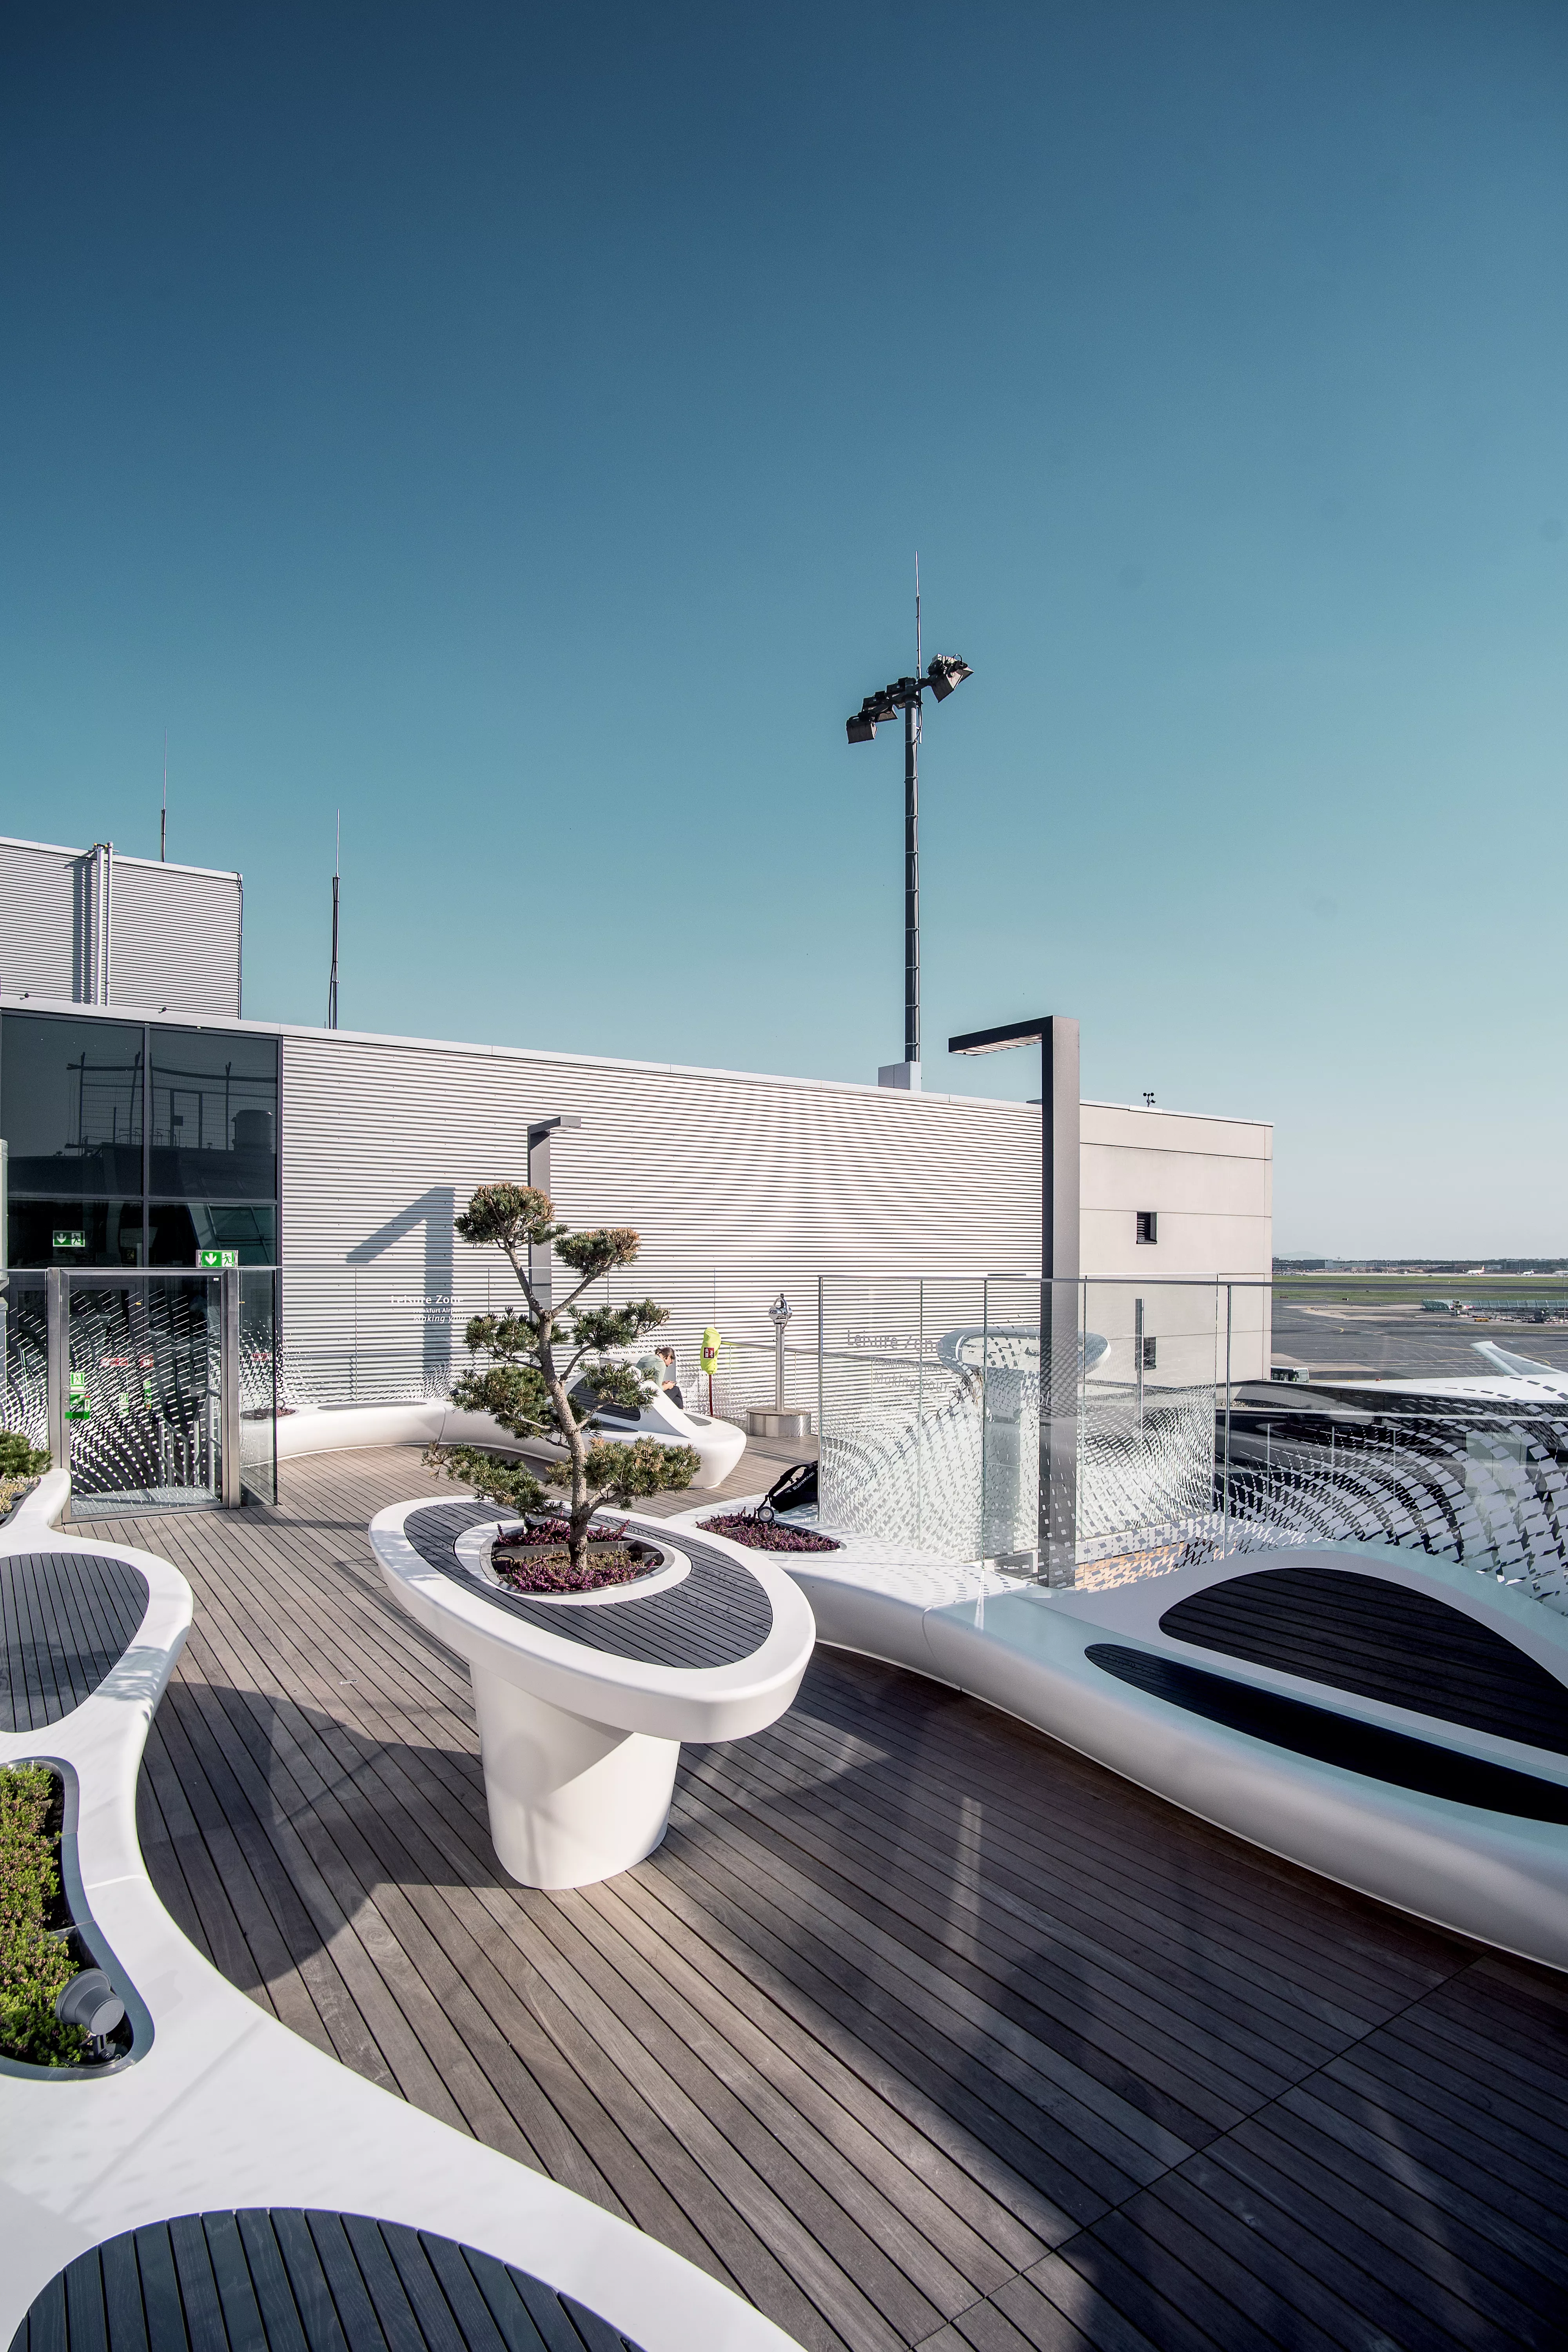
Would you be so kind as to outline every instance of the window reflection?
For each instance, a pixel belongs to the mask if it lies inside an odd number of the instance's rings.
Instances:
[[[150,1185],[152,1192],[196,1199],[240,1201],[275,1196],[278,1048],[273,1039],[155,1028],[152,1031]]]
[[[6,1013],[4,1024],[4,1053],[0,1059],[0,1127],[10,1147],[10,1183],[13,1192],[99,1196],[142,1192],[142,1029],[137,1026]]]
[[[275,1263],[276,1213],[270,1204],[209,1206],[200,1202],[151,1202],[148,1211],[150,1266],[190,1266],[199,1263],[200,1252],[236,1251],[240,1265],[269,1265]]]
[[[16,1268],[135,1266],[140,1264],[143,1211],[141,1199],[123,1201],[86,1198],[18,1199],[13,1192],[9,1208],[9,1253],[11,1265]]]

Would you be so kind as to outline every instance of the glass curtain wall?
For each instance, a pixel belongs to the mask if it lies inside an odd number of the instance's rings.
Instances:
[[[272,1265],[277,1254],[279,1046],[274,1037],[6,1011],[0,1025],[0,1130],[8,1144],[9,1262],[17,1268],[198,1268],[212,1253],[233,1253],[240,1265]]]

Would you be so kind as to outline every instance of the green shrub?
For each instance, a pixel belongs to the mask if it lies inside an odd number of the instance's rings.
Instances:
[[[33,1448],[22,1433],[15,1432],[0,1432],[0,1477],[24,1477],[40,1475],[49,1468],[51,1457],[47,1448]]]
[[[80,2063],[88,2053],[87,2038],[81,2028],[63,2026],[54,2015],[54,2000],[77,1969],[65,1939],[49,1937],[45,1922],[59,1893],[58,1837],[48,1827],[54,1794],[54,1775],[42,1764],[0,1768],[0,2053],[29,2063],[52,2067]]]

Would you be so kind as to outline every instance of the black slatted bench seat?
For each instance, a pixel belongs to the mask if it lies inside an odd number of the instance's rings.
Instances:
[[[1568,1756],[1568,1688],[1503,1633],[1447,1601],[1439,1591],[1423,1592],[1381,1577],[1302,1562],[1221,1579],[1182,1600],[1160,1616],[1160,1631],[1176,1640],[1468,1727]]]
[[[358,2215],[320,2210],[255,2208],[190,2215],[127,2231],[79,2256],[38,2294],[12,2338],[10,2352],[637,2352],[637,2347],[602,2318],[525,2273],[445,2237]]]
[[[1101,1671],[1177,1707],[1271,1745],[1401,1789],[1525,1820],[1568,1824],[1568,1785],[1473,1756],[1143,1650],[1102,1642],[1086,1647],[1084,1657]]]
[[[110,1555],[63,1549],[8,1554],[0,1557],[0,1633],[4,1640],[3,1684],[0,1687],[0,1729],[15,1733],[41,1729],[75,1710],[103,1683],[132,1642],[148,1607],[148,1580],[132,1564]]]

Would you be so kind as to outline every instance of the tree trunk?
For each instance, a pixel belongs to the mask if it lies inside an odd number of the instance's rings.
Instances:
[[[593,1511],[586,1474],[587,1447],[563,1382],[553,1362],[552,1318],[542,1316],[536,1351],[539,1367],[570,1454],[571,1465],[569,1557],[574,1570],[581,1570],[586,1567],[588,1531]]]

